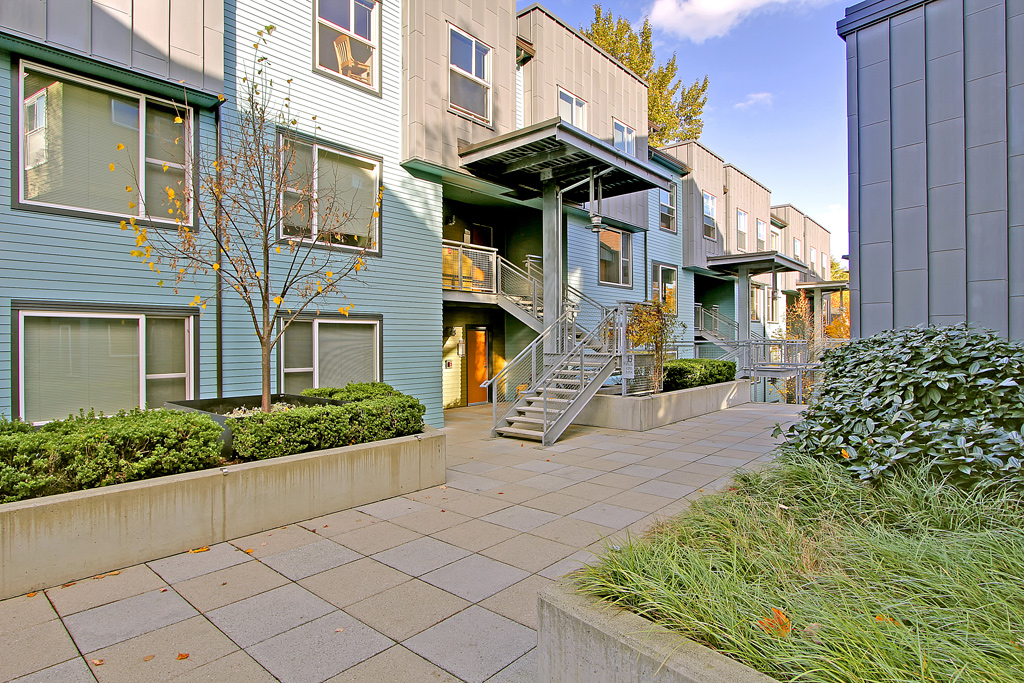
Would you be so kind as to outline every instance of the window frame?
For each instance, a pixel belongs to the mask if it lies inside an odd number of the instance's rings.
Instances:
[[[185,400],[193,399],[196,387],[196,322],[194,314],[179,313],[175,311],[138,313],[130,312],[99,311],[84,309],[50,309],[38,307],[17,309],[17,360],[16,365],[18,398],[16,403],[19,419],[25,419],[25,342],[24,337],[25,321],[26,317],[43,317],[47,318],[137,320],[138,326],[139,408],[146,409],[146,395],[147,381],[151,379],[170,379],[185,377]],[[146,373],[146,322],[147,318],[184,320],[185,332],[185,373]],[[32,421],[33,425],[45,424],[51,420]]]
[[[375,209],[377,215],[374,219],[374,228],[372,238],[373,248],[323,242],[316,240],[318,232],[316,204],[319,194],[318,182],[319,150],[324,150],[333,154],[373,164],[376,170],[373,199],[375,203],[382,184],[383,162],[381,158],[355,152],[342,146],[325,143],[317,139],[310,139],[287,129],[278,129],[278,163],[283,165],[284,141],[287,140],[293,144],[310,146],[312,163],[311,174],[315,184],[315,190],[311,198],[311,222],[313,229],[311,237],[288,235],[284,233],[284,224],[283,219],[285,194],[289,192],[301,194],[301,188],[284,184],[278,198],[278,239],[282,241],[293,240],[308,244],[313,243],[318,247],[363,252],[374,255],[381,255],[381,220],[382,206]]]
[[[744,253],[748,251],[747,240],[749,229],[749,213],[741,209],[737,209],[736,220],[736,250]],[[740,237],[742,234],[742,247],[740,244],[741,241]]]
[[[634,157],[636,153],[635,148],[635,144],[636,130],[613,116],[613,136],[612,140],[614,148],[629,156]],[[616,129],[619,127],[623,128],[622,135],[624,142],[625,148],[620,148],[614,144]]]
[[[597,242],[598,252],[597,275],[599,285],[632,289],[633,285],[633,255],[632,234],[628,231],[606,226],[602,226]],[[620,282],[610,282],[602,280],[601,265],[601,250],[602,246],[601,235],[606,231],[620,234],[619,257],[619,272]],[[625,259],[622,255],[624,251],[628,251],[628,255]],[[622,278],[624,269],[628,277]],[[628,249],[623,249],[623,245],[628,243]]]
[[[562,94],[568,95],[573,101],[573,113],[572,120],[566,121],[563,117],[562,120],[572,126],[586,132],[587,130],[588,110],[589,106],[587,101],[579,97],[567,89],[561,86],[557,86],[558,95],[556,99],[556,104],[560,109],[562,98]],[[577,111],[582,111],[582,123],[576,123],[575,117]],[[578,106],[582,103],[582,107]],[[561,118],[560,112],[558,115]]]
[[[782,235],[781,231],[773,228],[770,231],[769,251],[782,252]]]
[[[669,191],[659,190],[659,229],[675,234],[677,233],[678,217],[677,207],[678,207],[677,189],[675,183],[673,182]],[[667,214],[671,216],[669,223],[671,227],[665,227],[663,219]],[[667,194],[670,202],[667,206],[663,201],[664,197],[662,193]],[[670,213],[665,211],[666,207],[670,209]]]
[[[369,41],[365,38],[328,20],[320,18],[319,6],[322,0],[316,0],[313,4],[313,71],[380,96],[382,69],[381,61],[382,45],[382,23],[381,0],[370,0],[373,4],[370,23],[372,37]],[[371,47],[374,63],[372,68],[373,80],[369,85],[359,80],[320,65],[320,32],[319,28],[321,23],[331,29]],[[354,7],[358,0],[346,0],[349,4],[350,19],[355,18]]]
[[[285,351],[287,328],[283,328],[278,346],[278,368],[277,377],[279,393],[284,393],[285,381],[285,375],[289,373],[312,372],[313,378],[313,388],[320,388],[319,377],[319,324],[360,325],[372,325],[374,329],[375,340],[374,347],[374,382],[383,381],[383,351],[382,316],[360,316],[352,315],[348,318],[338,318],[326,316],[311,316],[301,315],[291,322],[312,323],[313,327],[312,368],[285,368]],[[279,324],[284,325],[284,316],[278,316]]]
[[[479,39],[450,22],[446,22],[449,29],[447,46],[449,67],[448,90],[448,110],[465,117],[475,122],[491,126],[493,118],[493,89],[490,81],[493,73],[493,47]],[[466,77],[486,88],[487,110],[486,118],[452,102],[451,71],[455,71],[458,75]],[[476,55],[476,46],[480,45],[487,48],[485,67],[487,79],[481,79],[474,74],[466,71],[452,62],[451,45],[451,35],[453,31],[470,40],[473,46],[473,54]]]
[[[816,247],[810,246],[810,253],[809,264],[812,272],[817,272],[818,268],[817,257],[818,256]]]
[[[18,190],[12,193],[14,208],[72,215],[79,215],[117,221],[132,218],[149,221],[160,227],[177,227],[178,221],[154,215],[146,216],[146,163],[162,163],[182,170],[186,182],[191,185],[195,182],[193,165],[197,138],[194,107],[168,99],[125,88],[25,59],[20,59],[16,71],[17,86],[11,90],[16,99],[12,118],[12,131],[16,139],[18,172],[16,181]],[[69,205],[25,199],[25,132],[23,128],[24,88],[26,68],[35,72],[46,74],[60,80],[139,100],[138,119],[139,156],[136,160],[138,177],[133,180],[137,185],[137,213],[104,211]],[[146,155],[146,109],[149,101],[174,110],[183,120],[184,164],[172,162]],[[187,192],[184,198],[186,202],[184,225],[193,226],[195,208],[190,198],[193,193]],[[111,160],[115,159],[116,152],[111,150]],[[111,114],[114,125],[124,125],[113,121],[113,104]]]
[[[763,220],[757,217],[756,222],[756,243],[758,252],[764,252],[768,243],[768,230],[767,223]]]
[[[803,254],[803,244],[801,239],[797,237],[793,237],[793,243],[794,257],[802,263],[804,259]]]
[[[652,300],[664,301],[663,274],[663,270],[672,270],[675,274],[675,300],[674,313],[677,317],[679,313],[679,266],[658,261],[652,260],[651,263],[652,275],[651,279],[652,289]],[[657,278],[653,277],[657,272]],[[658,295],[655,300],[655,293]],[[655,292],[655,283],[657,283],[656,288]]]
[[[718,237],[717,232],[718,227],[717,220],[717,196],[706,191],[702,191],[703,207],[703,237],[710,240],[717,241]],[[708,202],[709,198],[712,211],[711,216],[707,212]],[[708,227],[714,231],[713,235],[708,235]]]

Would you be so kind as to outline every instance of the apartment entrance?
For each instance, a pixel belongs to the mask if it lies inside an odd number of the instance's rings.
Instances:
[[[467,401],[469,405],[488,402],[488,389],[479,386],[490,377],[489,333],[487,327],[471,327],[466,329],[466,356],[468,376]]]

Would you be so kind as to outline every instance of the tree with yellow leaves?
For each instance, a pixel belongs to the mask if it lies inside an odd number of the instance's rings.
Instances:
[[[160,278],[159,285],[172,278],[175,290],[199,282],[199,277],[214,273],[217,291],[233,291],[246,306],[262,351],[262,411],[270,411],[272,352],[289,325],[305,311],[326,305],[331,298],[344,298],[340,283],[366,266],[366,249],[375,249],[376,229],[383,187],[373,187],[371,173],[364,179],[344,157],[317,148],[316,116],[311,116],[311,132],[302,132],[288,96],[276,96],[266,50],[273,25],[257,32],[252,64],[242,75],[237,111],[225,118],[222,143],[215,149],[205,148],[192,155],[184,142],[192,136],[189,117],[183,110],[174,119],[175,133],[160,135],[172,149],[161,151],[158,158],[181,159],[181,170],[166,162],[161,169],[148,166],[146,184],[151,186],[162,169],[166,185],[157,180],[161,201],[144,201],[142,218],[123,221],[120,227],[135,234],[131,255],[143,261]],[[210,293],[206,291],[191,298],[190,305],[206,308]],[[131,160],[114,159],[126,165],[137,187],[140,173]],[[126,203],[133,211],[139,194],[129,184]],[[341,305],[337,311],[347,316],[352,305]]]

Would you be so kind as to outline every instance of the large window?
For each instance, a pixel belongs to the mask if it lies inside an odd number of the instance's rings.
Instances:
[[[599,279],[600,283],[627,286],[631,284],[631,233],[608,228],[603,228],[600,234],[599,249]]]
[[[450,38],[449,56],[450,66],[450,81],[449,104],[451,108],[488,124],[490,123],[491,113],[490,62],[491,48],[453,26],[449,26]]]
[[[757,232],[756,236],[757,242],[757,251],[761,252],[765,250],[767,238],[767,223],[760,219],[756,219],[756,228]]]
[[[747,251],[748,220],[749,218],[747,212],[741,210],[737,210],[737,237],[736,246],[738,251]]]
[[[674,266],[652,262],[652,299],[662,302],[667,304],[673,314],[678,314],[677,281],[678,268]]]
[[[375,59],[378,47],[377,0],[316,0],[317,22],[316,34],[317,66],[321,69],[369,87],[375,87]]]
[[[281,162],[287,173],[287,185],[281,197],[281,236],[314,240],[328,244],[376,251],[378,222],[376,201],[379,188],[380,162],[371,159],[344,153],[318,143],[311,143],[280,135]]]
[[[127,217],[149,215],[155,219],[174,222],[177,217],[189,222],[190,206],[168,206],[168,186],[181,198],[191,194],[183,191],[191,155],[190,110],[167,102],[69,75],[48,68],[22,62],[20,69],[21,126],[20,145],[21,168],[20,201],[26,204]]]
[[[562,120],[582,130],[586,130],[586,102],[563,88],[558,88],[558,114]]]
[[[676,200],[675,185],[673,184],[670,190],[660,190],[660,227],[665,230],[676,232]]]
[[[281,383],[284,393],[297,393],[312,387],[343,387],[349,383],[379,381],[380,355],[379,322],[319,320],[295,320],[285,330],[280,349],[281,365]]]
[[[617,119],[613,119],[613,146],[623,152],[630,156],[635,156],[635,130]]]
[[[802,261],[804,260],[802,243],[800,239],[794,237],[793,240],[794,257],[798,260]]]
[[[707,192],[703,192],[703,213],[704,237],[710,239],[717,239],[717,198]]]
[[[19,316],[19,373],[20,413],[23,420],[36,423],[64,418],[81,410],[95,410],[109,415],[119,410],[140,407],[159,408],[167,401],[192,398],[192,317],[147,315],[22,311]]]

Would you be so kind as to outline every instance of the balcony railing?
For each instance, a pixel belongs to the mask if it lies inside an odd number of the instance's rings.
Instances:
[[[469,246],[462,243],[443,240],[442,279],[443,289],[450,290],[481,293],[497,293],[496,277],[498,258],[496,249],[477,246]]]

